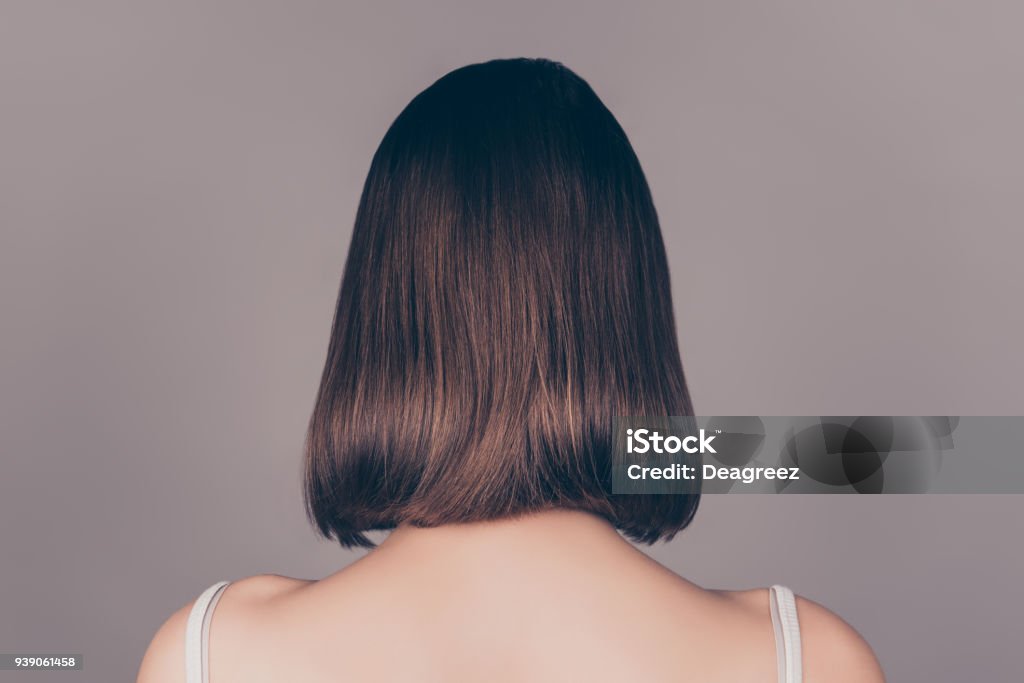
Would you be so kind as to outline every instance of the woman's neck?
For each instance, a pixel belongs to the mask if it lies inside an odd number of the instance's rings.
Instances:
[[[368,582],[386,583],[390,592],[415,601],[468,605],[501,603],[508,609],[518,601],[559,600],[568,590],[581,599],[589,599],[625,582],[679,586],[686,583],[623,538],[609,521],[590,513],[557,509],[493,521],[425,527],[403,525],[393,531],[376,549],[335,575],[340,580],[347,576],[361,576]]]
[[[400,550],[417,550],[422,549],[445,554],[491,554],[550,553],[554,555],[583,551],[596,552],[625,551],[636,552],[608,521],[591,513],[560,509],[552,509],[520,516],[489,521],[428,527],[419,527],[407,524],[398,527],[379,545],[377,552],[388,553]]]

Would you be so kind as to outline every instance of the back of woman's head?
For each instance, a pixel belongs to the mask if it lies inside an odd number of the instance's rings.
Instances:
[[[552,508],[585,510],[603,516],[636,541],[649,542],[670,537],[689,522],[697,506],[697,495],[612,495],[611,490],[612,418],[617,415],[692,415],[676,340],[667,263],[658,221],[643,172],[623,130],[587,84],[563,65],[544,60],[514,59],[472,65],[451,72],[415,97],[390,127],[374,156],[361,198],[334,319],[326,364],[307,439],[306,496],[308,511],[321,532],[347,546],[370,544],[363,532],[408,523],[425,526],[492,519]]]

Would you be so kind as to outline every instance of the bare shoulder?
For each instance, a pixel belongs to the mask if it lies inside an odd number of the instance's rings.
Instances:
[[[884,676],[875,654],[867,642],[854,628],[838,615],[815,601],[797,595],[796,600],[800,630],[805,679],[810,683],[884,683]],[[721,595],[750,610],[767,615],[769,600],[767,588],[740,591],[715,591]]]
[[[833,681],[837,683],[884,683],[884,676],[878,660],[866,640],[849,624],[835,613],[814,601],[798,596],[796,601],[801,633],[805,674],[808,681]]]
[[[309,584],[310,581],[268,574],[254,576],[232,582],[223,593],[216,612],[218,639],[223,635],[229,640],[239,631],[232,626],[251,623],[250,616],[258,612],[266,605]],[[136,683],[183,683],[185,679],[185,668],[184,657],[186,624],[194,603],[194,598],[166,619],[150,642],[142,661]]]
[[[184,638],[187,619],[192,606],[191,602],[171,615],[161,626],[151,641],[144,655],[137,678],[137,683],[181,683],[185,681]]]

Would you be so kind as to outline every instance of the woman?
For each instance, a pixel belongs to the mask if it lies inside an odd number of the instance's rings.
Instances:
[[[559,63],[518,58],[468,66],[448,74],[416,97],[393,123],[374,156],[359,206],[306,451],[306,504],[321,533],[347,547],[373,547],[367,531],[392,530],[384,541],[359,561],[318,582],[263,575],[213,587],[170,618],[155,636],[139,674],[140,683],[391,681],[881,681],[882,674],[868,645],[836,615],[781,588],[732,592],[701,589],[658,564],[631,545],[670,539],[691,521],[700,495],[611,495],[610,489],[611,422],[615,415],[692,415],[675,335],[667,262],[655,209],[640,165],[622,129],[586,83]]]

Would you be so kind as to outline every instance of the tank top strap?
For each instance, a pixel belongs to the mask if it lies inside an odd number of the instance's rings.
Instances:
[[[209,678],[208,667],[209,630],[214,610],[225,588],[230,584],[226,581],[221,581],[209,587],[197,598],[191,610],[186,624],[185,643],[185,655],[186,683],[208,683]]]
[[[802,661],[801,638],[795,596],[791,589],[778,585],[774,585],[769,589],[770,597],[770,609],[775,637],[779,683],[802,683]]]

